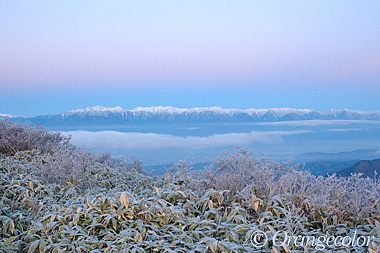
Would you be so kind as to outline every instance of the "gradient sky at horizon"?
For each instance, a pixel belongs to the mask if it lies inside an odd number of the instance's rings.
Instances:
[[[345,108],[361,110],[380,110],[380,2],[367,0],[362,1],[348,0],[240,1],[151,1],[93,0],[41,1],[0,0],[0,113],[19,114],[33,116],[40,114],[56,113],[93,105],[114,106],[118,105],[129,109],[139,106],[170,105],[179,107],[212,106],[217,105],[226,108],[259,108],[290,107],[320,110]]]

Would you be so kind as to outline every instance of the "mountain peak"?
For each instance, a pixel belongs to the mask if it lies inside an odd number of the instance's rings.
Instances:
[[[61,114],[63,115],[82,114],[93,114],[91,115],[107,112],[111,112],[116,113],[124,111],[122,110],[124,109],[119,106],[111,107],[105,107],[98,105],[94,106],[89,106],[83,109],[75,109],[71,111],[63,113]]]
[[[0,112],[0,118],[29,118],[27,117],[22,115],[14,116],[16,115],[5,114],[1,114]]]

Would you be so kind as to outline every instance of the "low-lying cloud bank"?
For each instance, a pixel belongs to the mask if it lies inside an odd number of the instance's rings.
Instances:
[[[168,148],[173,148],[192,149],[196,150],[219,147],[245,146],[254,143],[260,143],[267,144],[284,142],[283,137],[298,134],[307,133],[312,131],[300,130],[296,130],[292,131],[275,131],[259,132],[253,131],[249,133],[236,133],[216,134],[205,137],[192,136],[184,137],[170,135],[166,134],[146,133],[130,132],[104,131],[95,132],[85,131],[75,131],[63,132],[64,135],[72,135],[72,143],[84,149],[102,149],[113,150],[122,148],[129,150],[148,150]]]
[[[288,121],[268,122],[259,122],[255,124],[259,125],[263,125],[280,126],[299,126],[312,127],[325,126],[344,125],[361,124],[376,125],[380,125],[380,121],[368,120],[299,120],[297,121]]]

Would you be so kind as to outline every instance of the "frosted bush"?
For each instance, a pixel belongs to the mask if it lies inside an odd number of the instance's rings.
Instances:
[[[193,173],[193,178],[189,181],[194,189],[205,190],[210,188],[218,190],[228,190],[231,197],[238,195],[243,197],[247,206],[253,207],[258,198],[263,202],[276,195],[284,199],[304,213],[312,220],[319,219],[322,215],[336,216],[337,220],[343,222],[349,220],[356,223],[368,218],[373,222],[380,217],[380,184],[377,178],[363,178],[359,173],[348,177],[338,177],[334,174],[326,177],[311,175],[310,171],[304,170],[296,166],[289,166],[289,162],[285,163],[278,163],[264,156],[255,157],[252,152],[245,149],[238,149],[236,153],[225,152],[225,157],[218,157],[211,161],[211,165],[203,170]]]
[[[96,154],[85,151],[71,144],[70,137],[63,136],[60,132],[50,132],[40,127],[32,127],[7,120],[2,120],[0,123],[0,153],[2,157],[11,156],[25,160],[24,156],[34,157],[32,162],[28,164],[28,172],[38,177],[43,181],[47,181],[51,183],[65,184],[71,180],[81,181],[84,188],[91,186],[91,168],[101,165],[106,165],[112,168],[120,167],[123,171],[129,171],[134,170],[139,173],[145,173],[142,162],[135,158],[127,159],[123,157],[113,157],[109,154]],[[26,153],[19,151],[27,151]]]
[[[142,163],[136,159],[115,158],[108,154],[94,154],[81,150],[70,144],[69,139],[60,139],[59,134],[52,136],[39,127],[35,129],[8,122],[2,122],[1,134],[0,182],[0,252],[239,252],[321,252],[312,247],[293,245],[276,246],[270,243],[258,249],[253,246],[250,239],[256,230],[263,230],[271,239],[276,231],[282,231],[292,236],[316,236],[320,235],[351,236],[356,232],[364,236],[374,236],[369,246],[328,248],[327,252],[367,251],[380,252],[379,193],[379,181],[373,178],[361,178],[358,174],[347,178],[312,176],[309,172],[285,163],[277,163],[263,156],[258,158],[245,149],[239,149],[234,153],[225,153],[224,157],[216,157],[208,168],[197,172],[191,171],[191,164],[186,164],[186,159],[177,164],[173,172],[160,177],[150,177],[142,174]],[[35,135],[31,140],[23,141],[18,138]],[[50,138],[38,137],[37,133]]]
[[[69,150],[74,149],[74,146],[70,144],[70,137],[64,137],[61,133],[57,132],[53,133],[43,129],[42,127],[31,127],[28,125],[21,125],[20,123],[16,123],[6,119],[2,119],[0,122],[0,153],[3,155],[13,155],[19,151],[33,150],[33,149],[37,150],[42,153],[51,153],[58,149],[64,149]]]

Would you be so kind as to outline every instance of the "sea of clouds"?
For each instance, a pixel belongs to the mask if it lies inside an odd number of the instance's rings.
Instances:
[[[75,131],[63,132],[64,135],[72,137],[73,144],[85,149],[99,149],[116,150],[122,148],[129,150],[149,150],[156,149],[179,148],[197,150],[220,147],[246,146],[255,143],[269,144],[276,143],[281,143],[285,141],[282,137],[312,132],[307,130],[295,130],[291,131],[270,131],[262,132],[254,131],[247,133],[236,133],[214,134],[206,137],[192,136],[182,137],[168,134],[146,133],[132,132],[102,131],[95,132],[87,131]]]

